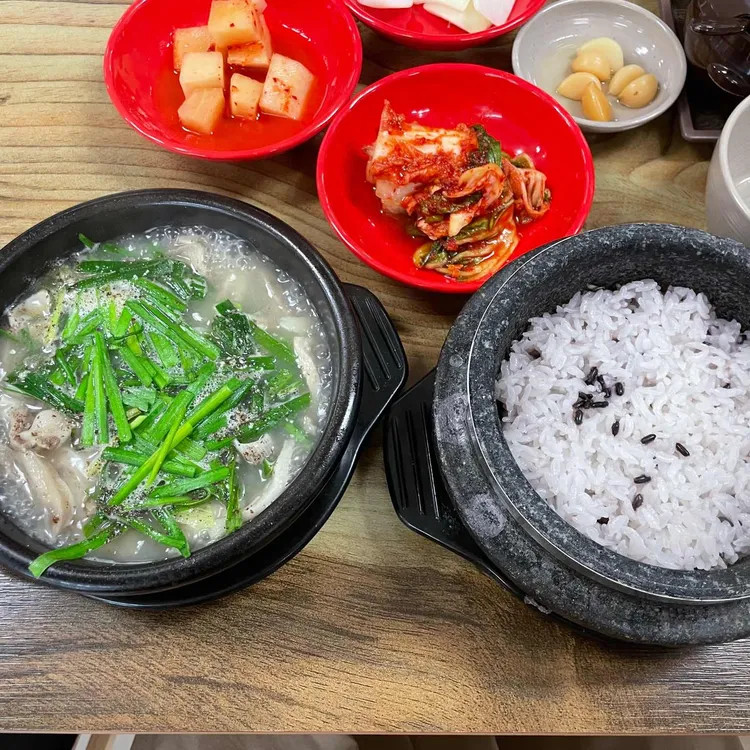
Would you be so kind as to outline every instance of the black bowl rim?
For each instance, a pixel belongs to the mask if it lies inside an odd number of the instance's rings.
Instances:
[[[332,396],[327,423],[305,465],[280,496],[255,518],[235,532],[193,553],[190,558],[175,558],[149,563],[103,563],[85,560],[55,564],[38,580],[56,587],[91,593],[111,593],[152,592],[174,587],[212,575],[249,556],[288,527],[314,498],[342,454],[354,427],[359,406],[361,375],[361,344],[354,316],[340,281],[328,263],[306,239],[286,223],[263,210],[242,201],[202,191],[178,189],[150,189],[111,194],[70,207],[40,222],[6,245],[0,258],[0,277],[9,266],[39,243],[78,221],[95,218],[102,210],[128,211],[156,205],[181,209],[205,209],[258,227],[284,244],[307,264],[323,291],[332,311],[335,331],[327,331],[331,345],[338,342],[341,358],[339,387]],[[18,574],[31,578],[28,565],[46,546],[29,537],[29,546],[8,539],[0,531],[0,562]]]
[[[750,254],[745,246],[732,240],[717,237],[702,231],[668,224],[639,223],[604,227],[552,243],[519,259],[487,282],[480,295],[475,295],[461,312],[459,319],[473,318],[474,332],[467,360],[466,377],[460,386],[468,395],[467,427],[470,433],[475,457],[481,470],[506,507],[531,537],[549,553],[583,575],[625,592],[672,603],[706,604],[750,599],[750,564],[710,570],[674,570],[636,561],[599,544],[575,529],[538,496],[515,462],[504,438],[500,417],[495,407],[488,418],[487,385],[490,377],[493,385],[491,399],[494,405],[494,364],[473,356],[474,345],[486,311],[494,304],[502,305],[501,294],[513,280],[533,277],[541,257],[558,254],[558,272],[572,252],[578,252],[582,241],[594,240],[603,234],[620,236],[628,232],[638,233],[640,240],[662,240],[666,234],[675,241],[684,242],[687,236],[703,244],[707,250],[728,252],[750,272]],[[529,518],[528,505],[505,488],[515,484],[525,498],[533,498],[536,521]],[[446,372],[449,363],[441,352],[438,369]],[[505,473],[502,478],[498,477],[493,467],[501,464]],[[471,531],[472,518],[462,513],[462,517]],[[477,406],[481,402],[483,415],[477,418]],[[462,511],[461,498],[456,498],[457,510]],[[508,317],[514,313],[511,307],[503,311]]]

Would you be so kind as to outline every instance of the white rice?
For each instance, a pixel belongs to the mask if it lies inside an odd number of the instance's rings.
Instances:
[[[685,288],[669,288],[664,295],[653,280],[629,283],[616,291],[603,290],[577,294],[554,314],[531,319],[530,328],[512,347],[509,359],[503,363],[496,393],[505,406],[504,434],[513,455],[531,485],[566,521],[593,540],[630,558],[668,568],[684,569],[725,567],[750,551],[750,347],[737,322],[718,319],[705,296]],[[575,425],[573,405],[580,391],[594,393],[597,401],[605,400],[597,386],[585,386],[584,377],[596,366],[612,391],[609,407],[583,410],[583,422]],[[633,478],[646,474],[653,480],[636,486]],[[624,395],[616,396],[613,385],[618,381],[624,385]],[[684,458],[675,448],[679,441],[691,454]],[[644,503],[635,511],[632,501],[640,492]],[[644,446],[640,438],[655,433],[656,440]],[[620,432],[613,437],[612,424],[619,418]]]

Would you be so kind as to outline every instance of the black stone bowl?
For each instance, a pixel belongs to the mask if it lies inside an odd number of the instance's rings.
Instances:
[[[80,249],[79,232],[101,241],[125,234],[140,233],[157,226],[202,226],[224,230],[247,240],[303,285],[322,322],[332,357],[332,394],[327,421],[306,465],[275,502],[236,532],[194,553],[191,557],[141,564],[115,564],[86,560],[54,564],[40,580],[51,585],[87,594],[120,595],[152,593],[172,589],[216,574],[254,554],[290,526],[308,506],[337,465],[345,449],[354,426],[359,405],[361,380],[361,344],[354,316],[342,286],[328,264],[305,239],[283,222],[248,204],[202,192],[179,190],[149,190],[112,195],[73,207],[42,222],[7,245],[0,256],[0,309],[4,309],[27,289],[32,281],[54,262]],[[46,549],[0,513],[0,563],[26,577],[29,563]]]
[[[495,393],[495,382],[503,360],[532,317],[553,311],[577,292],[592,287],[613,288],[629,281],[653,278],[663,286],[686,286],[706,294],[721,316],[750,327],[750,251],[741,244],[694,230],[668,225],[639,224],[608,227],[556,242],[521,258],[488,281],[467,304],[450,333],[438,364],[433,410],[439,464],[460,517],[489,559],[535,601],[573,621],[607,634],[643,642],[664,643],[705,642],[735,638],[750,632],[750,561],[743,560],[725,569],[706,571],[677,571],[640,563],[602,547],[570,526],[533,490],[515,462],[504,439]]]

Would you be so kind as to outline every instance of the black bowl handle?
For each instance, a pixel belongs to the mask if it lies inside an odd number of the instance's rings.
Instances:
[[[384,429],[384,456],[386,476],[390,494],[396,512],[404,525],[470,561],[512,593],[523,598],[523,593],[490,562],[465,528],[453,505],[442,477],[437,458],[432,419],[432,406],[435,375],[434,370],[394,402],[387,414]]]
[[[339,481],[343,481],[345,489],[353,472],[364,441],[389,404],[405,383],[408,376],[408,362],[402,344],[393,324],[379,299],[366,288],[351,284],[343,284],[356,316],[362,340],[363,375],[362,395],[358,415],[352,435],[341,462],[341,466],[337,473]],[[350,463],[346,478],[342,477],[341,468]]]

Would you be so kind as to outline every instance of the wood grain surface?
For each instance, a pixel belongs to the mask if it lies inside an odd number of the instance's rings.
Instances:
[[[404,528],[393,513],[384,479],[379,436],[375,436],[340,507],[308,548],[281,571],[252,589],[213,604],[182,611],[146,614],[119,610],[0,574],[0,728],[8,730],[171,731],[402,731],[644,733],[750,731],[750,642],[686,651],[659,651],[600,644],[577,636],[530,610],[461,560]],[[311,240],[330,261],[343,280],[367,286],[380,296],[398,327],[410,359],[412,381],[431,369],[462,300],[416,292],[371,272],[337,241],[323,216],[315,193],[314,168],[319,139],[275,160],[241,165],[201,163],[161,151],[127,128],[108,101],[100,70],[108,32],[127,5],[107,0],[0,0],[0,245],[61,208],[112,192],[147,187],[191,187],[238,197],[280,216]],[[598,188],[588,227],[631,221],[671,222],[700,227],[705,224],[704,191],[710,149],[683,143],[672,114],[637,131],[592,139]],[[464,60],[510,69],[510,39],[467,53],[424,53],[397,47],[361,27],[365,52],[364,85],[390,72],[429,61]],[[641,0],[654,11],[657,0]]]

